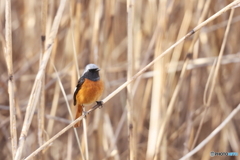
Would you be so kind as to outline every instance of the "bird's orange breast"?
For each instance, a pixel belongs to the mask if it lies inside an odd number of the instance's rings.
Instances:
[[[81,88],[78,92],[76,96],[77,103],[82,105],[86,105],[91,104],[98,100],[100,100],[99,99],[103,92],[104,86],[102,81],[101,80],[97,81],[92,81],[88,79],[85,79],[83,84],[82,84]]]

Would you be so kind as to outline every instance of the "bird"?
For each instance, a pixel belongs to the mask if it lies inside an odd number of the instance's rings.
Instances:
[[[82,75],[79,79],[76,87],[74,93],[73,98],[74,102],[74,106],[77,106],[77,109],[75,119],[79,118],[83,113],[83,107],[88,106],[94,103],[95,101],[99,106],[99,104],[102,105],[101,101],[98,101],[102,94],[104,89],[104,85],[102,80],[100,79],[99,72],[100,71],[99,67],[95,64],[89,64],[87,65],[86,65],[85,69]],[[74,125],[75,128],[78,127],[82,126],[81,125],[80,121]]]

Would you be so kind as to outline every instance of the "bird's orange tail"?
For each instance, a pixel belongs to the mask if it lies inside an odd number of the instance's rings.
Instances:
[[[79,108],[77,108],[75,120],[78,118],[82,115],[82,105],[79,105],[78,103],[77,107]],[[81,125],[81,121],[80,121],[74,125],[75,128],[78,127],[82,126]]]

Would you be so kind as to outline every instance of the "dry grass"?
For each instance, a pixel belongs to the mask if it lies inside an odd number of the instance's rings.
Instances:
[[[110,159],[139,159],[173,159],[186,158],[207,160],[211,151],[222,152],[240,152],[240,132],[238,115],[240,99],[240,86],[239,75],[240,65],[239,50],[240,38],[239,8],[231,9],[240,1],[206,1],[202,0],[168,1],[121,0],[117,1],[91,1],[85,0],[73,1],[26,1],[22,2],[5,0],[0,2],[0,51],[5,54],[0,54],[0,69],[1,73],[0,82],[0,129],[0,159],[20,159],[25,158],[32,159]],[[73,90],[84,67],[89,63],[97,63],[101,69],[101,77],[105,83],[105,91],[103,97],[104,107],[100,109],[95,108],[89,111],[84,127],[73,130],[72,126],[78,121],[83,119],[83,115],[76,121],[70,123],[75,110],[72,101]],[[224,159],[240,158],[238,157],[217,157]]]

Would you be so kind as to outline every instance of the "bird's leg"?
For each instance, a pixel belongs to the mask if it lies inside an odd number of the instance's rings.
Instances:
[[[85,119],[86,118],[88,114],[88,112],[87,111],[83,111],[83,115]]]
[[[86,118],[88,113],[89,112],[85,111],[85,109],[83,105],[82,106],[83,109],[82,114],[84,117],[85,118]]]
[[[96,101],[96,102],[100,109],[103,107],[103,102],[101,101]]]

